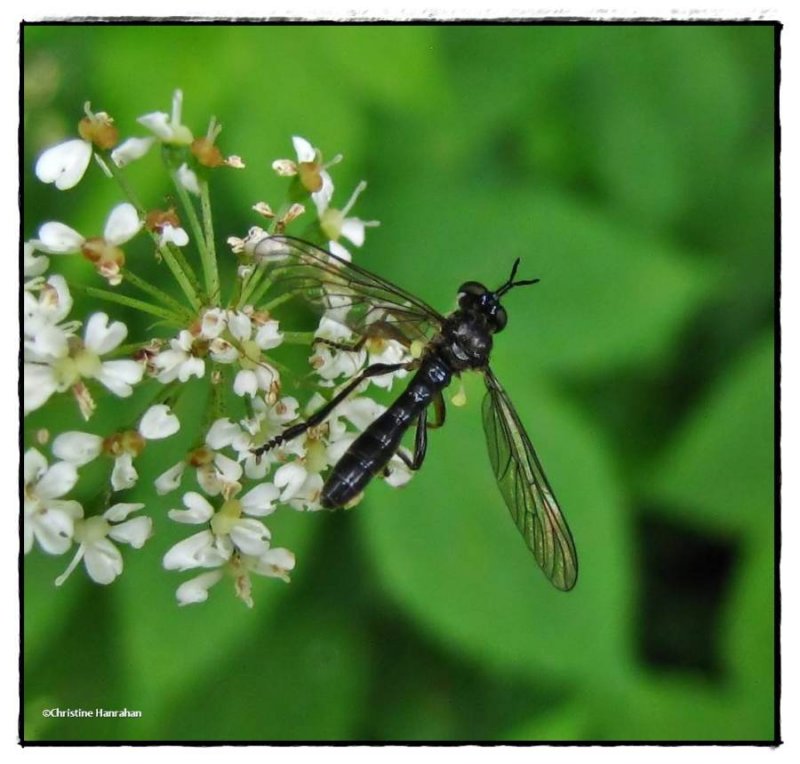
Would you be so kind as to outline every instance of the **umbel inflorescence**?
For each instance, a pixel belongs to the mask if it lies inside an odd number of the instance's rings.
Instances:
[[[384,407],[364,394],[370,384],[391,387],[394,375],[369,378],[324,424],[261,454],[259,448],[327,402],[368,363],[398,363],[406,358],[406,349],[393,339],[373,340],[349,350],[353,336],[333,309],[322,315],[315,333],[284,328],[278,315],[286,297],[270,276],[270,263],[257,258],[257,245],[303,216],[304,233],[344,260],[351,257],[342,240],[361,247],[366,228],[378,224],[349,215],[363,181],[343,208],[332,207],[334,183],[329,169],[342,157],[324,163],[321,152],[300,136],[292,139],[296,158],[274,160],[271,170],[287,178],[287,199],[282,205],[255,204],[253,213],[263,224],[236,238],[213,213],[209,188],[217,172],[246,171],[239,156],[224,156],[217,145],[221,127],[213,118],[205,135],[198,138],[181,120],[182,94],[175,94],[171,113],[153,112],[137,119],[148,135],[122,140],[112,117],[87,106],[76,137],[44,151],[35,165],[36,177],[62,190],[77,186],[94,162],[103,171],[95,176],[119,188],[119,202],[109,211],[102,234],[86,236],[62,222],[46,221],[23,247],[23,407],[25,415],[72,398],[85,424],[80,429],[26,428],[23,461],[24,548],[70,559],[55,583],[60,586],[81,563],[92,581],[110,585],[124,570],[122,546],[141,548],[163,522],[187,525],[185,538],[167,550],[161,563],[168,570],[193,573],[176,588],[180,605],[205,601],[211,586],[229,575],[237,595],[250,606],[252,574],[287,580],[296,563],[292,551],[274,544],[265,518],[282,508],[317,511],[325,474]],[[126,165],[158,150],[170,183],[161,193],[173,195],[178,203],[163,210],[142,203],[126,175]],[[310,347],[310,370],[317,382],[310,393],[273,357],[276,347],[296,343]],[[160,276],[155,280],[125,256],[125,246],[136,237],[147,239]],[[109,432],[94,426],[96,410],[114,406],[123,398],[126,424]],[[198,384],[205,385],[206,416],[181,419],[181,399],[198,394]],[[161,449],[159,474],[138,474],[137,459],[145,449]],[[104,481],[91,500],[76,500],[86,470]],[[394,487],[406,483],[411,473],[397,456],[384,477]],[[79,258],[97,285],[68,276],[67,258]],[[137,501],[137,487],[151,481],[158,500]],[[176,450],[174,435],[191,433],[192,445]],[[117,316],[141,312],[148,320],[130,322],[132,330]],[[93,308],[75,315],[73,293]],[[235,259],[236,269],[219,268],[221,258]]]

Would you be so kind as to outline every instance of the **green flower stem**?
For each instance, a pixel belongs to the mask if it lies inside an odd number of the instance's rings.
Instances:
[[[193,313],[167,293],[154,286],[127,269],[122,269],[123,278],[133,285],[155,298],[166,306],[171,308],[170,315],[182,316],[181,324],[192,320],[194,317]]]
[[[264,276],[260,281],[255,289],[253,289],[248,297],[248,303],[254,305],[259,304],[267,292],[273,284],[273,280],[266,276]]]
[[[282,332],[283,342],[287,344],[300,345],[311,345],[315,339],[315,332],[290,332]]]
[[[199,281],[186,260],[181,253],[176,256],[172,250],[179,250],[174,245],[170,248],[160,245],[158,235],[152,231],[148,231],[155,244],[193,308],[197,310],[201,306]],[[148,212],[139,200],[121,169],[111,160],[111,151],[103,153],[105,163],[112,175],[119,184],[125,194],[136,209],[139,216],[144,221]]]
[[[199,182],[201,194],[201,201],[202,217],[205,230],[205,246],[203,263],[207,291],[210,298],[215,304],[221,300],[219,277],[214,237],[213,220],[208,181],[200,178]]]
[[[291,293],[288,293],[281,295],[273,300],[262,305],[257,308],[262,311],[270,312],[280,305],[286,302],[291,299],[294,295]],[[252,301],[256,303],[256,300]]]
[[[153,304],[112,291],[78,284],[70,284],[70,289],[80,293],[132,308],[151,315],[156,316],[176,326],[181,326],[186,322],[182,315],[162,306]]]
[[[188,218],[190,227],[192,231],[192,235],[198,249],[202,263],[205,264],[207,257],[207,247],[201,223],[189,193],[180,181],[177,175],[177,171],[168,162],[169,173],[185,215]]]
[[[169,268],[195,312],[199,311],[202,304],[202,290],[198,280],[180,251],[180,248],[173,244],[157,246],[159,252]],[[154,233],[154,239],[158,245],[158,238]]]
[[[123,192],[130,202],[136,209],[142,220],[146,215],[147,211],[141,203],[130,185],[121,168],[117,166],[111,157],[111,150],[99,152],[102,156],[103,162],[113,177],[119,184]]]
[[[246,282],[242,285],[240,295],[236,304],[239,306],[247,304],[250,297],[255,289],[262,281],[266,268],[266,263],[261,262],[257,265]]]

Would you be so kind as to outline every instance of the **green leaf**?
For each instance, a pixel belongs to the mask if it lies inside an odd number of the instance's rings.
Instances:
[[[642,674],[635,685],[625,688],[623,693],[614,697],[597,694],[594,698],[593,716],[596,724],[602,725],[602,739],[624,741],[768,741],[773,739],[773,729],[763,719],[753,715],[753,704],[725,687],[716,687],[698,679],[674,676],[650,676]]]
[[[54,635],[58,634],[76,604],[77,589],[55,588],[54,580],[63,573],[73,556],[74,550],[57,557],[46,555],[36,547],[24,560],[23,578],[24,584],[23,633],[26,662],[35,664],[43,650],[50,645]]]
[[[315,51],[321,87],[330,88],[332,81],[336,82],[335,92],[350,90],[357,98],[368,98],[388,108],[425,114],[447,96],[439,51],[440,31],[432,27],[376,26],[371,27],[341,26],[333,28],[319,28],[307,33],[304,46]]]
[[[697,526],[725,533],[771,534],[774,515],[774,339],[770,332],[741,354],[732,367],[696,407],[692,415],[663,454],[648,480],[647,491],[665,510]]]
[[[564,741],[572,742],[582,740],[592,739],[590,717],[585,706],[578,702],[570,701],[561,704],[553,709],[549,709],[516,726],[500,737],[504,740],[525,741],[537,742]]]
[[[745,147],[751,119],[751,98],[744,71],[725,29],[707,26],[685,27],[618,27],[605,29],[594,49],[594,60],[581,74],[581,97],[575,104],[579,116],[592,124],[595,169],[611,198],[611,204],[627,214],[641,226],[670,224],[691,213],[693,203],[717,191],[720,176],[727,174],[739,151]],[[749,30],[757,36],[760,30]]]
[[[364,635],[346,612],[320,600],[312,589],[302,601],[295,591],[283,601],[285,606],[260,613],[240,611],[237,621],[250,621],[245,633],[222,645],[215,659],[197,668],[178,694],[173,696],[160,721],[160,739],[197,740],[348,740],[357,735],[356,724],[366,689],[370,653],[366,648]]]
[[[580,562],[578,586],[568,594],[557,591],[545,579],[511,521],[492,475],[480,422],[481,380],[469,379],[468,410],[450,410],[446,428],[432,432],[425,466],[402,492],[371,485],[366,504],[357,508],[375,567],[388,592],[441,642],[489,665],[539,678],[550,675],[567,680],[625,675],[628,670],[626,647],[632,577],[629,542],[621,498],[601,442],[591,428],[557,395],[530,374],[529,363],[521,359],[514,369],[496,368],[527,427],[574,534]]]
[[[775,671],[775,562],[771,536],[765,532],[759,535],[758,541],[746,546],[740,566],[734,578],[733,590],[726,606],[723,621],[725,625],[722,650],[727,669],[732,678],[732,689],[742,707],[746,709],[744,714],[754,737],[769,737],[774,731],[776,698],[774,685]]]

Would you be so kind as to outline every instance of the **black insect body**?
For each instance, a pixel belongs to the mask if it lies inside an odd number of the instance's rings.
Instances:
[[[427,428],[443,425],[445,413],[442,392],[461,371],[472,370],[483,372],[487,388],[482,413],[489,455],[498,485],[514,520],[541,568],[557,588],[569,591],[577,580],[577,558],[572,537],[527,435],[505,391],[489,367],[494,335],[506,328],[507,315],[499,300],[511,289],[539,281],[513,281],[520,261],[515,262],[509,279],[494,292],[476,282],[467,282],[459,288],[458,309],[446,317],[415,297],[388,282],[309,243],[285,236],[270,236],[254,246],[255,258],[268,261],[275,283],[340,321],[360,338],[352,347],[360,347],[370,336],[396,339],[411,349],[422,346],[422,352],[408,363],[376,364],[367,367],[307,421],[293,425],[257,450],[258,455],[319,425],[366,379],[404,369],[417,371],[400,397],[355,440],[330,473],[322,492],[322,504],[329,509],[344,506],[354,499],[373,477],[385,471],[391,458],[397,454],[414,471],[422,466],[427,446]],[[403,436],[412,425],[416,427],[414,453],[410,459],[399,449]],[[437,421],[428,422],[427,411],[433,405]]]

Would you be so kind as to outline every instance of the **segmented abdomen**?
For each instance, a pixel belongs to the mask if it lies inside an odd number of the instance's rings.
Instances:
[[[430,404],[435,394],[449,383],[451,375],[445,363],[437,357],[426,359],[408,387],[393,405],[369,426],[354,442],[335,466],[323,487],[321,501],[323,507],[330,509],[344,506],[360,493],[374,476],[382,472],[399,447],[404,434],[423,409]]]

